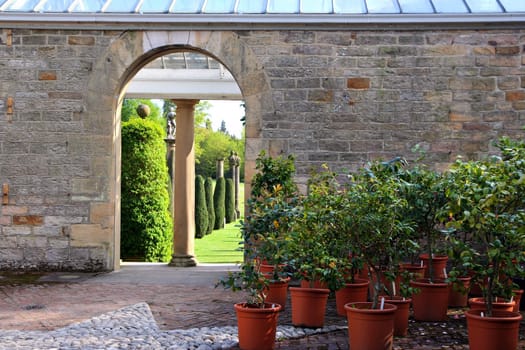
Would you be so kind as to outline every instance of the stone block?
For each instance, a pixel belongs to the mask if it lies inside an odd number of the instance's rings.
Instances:
[[[48,244],[47,237],[43,236],[37,236],[29,235],[31,236],[18,237],[18,246],[22,248],[29,248],[33,247],[38,248],[46,247]]]
[[[308,93],[308,101],[321,102],[333,102],[334,98],[334,94],[333,90],[310,90]]]
[[[30,235],[32,234],[32,230],[30,226],[6,226],[8,227],[3,227],[2,231],[3,235],[8,235],[19,236]]]
[[[512,91],[506,91],[505,93],[505,97],[506,101],[514,102],[515,101],[520,101],[525,100],[525,90],[516,90]]]
[[[109,218],[114,218],[115,211],[114,208],[114,203],[90,203],[90,214],[89,218],[91,223],[101,223]]]
[[[5,216],[14,215],[24,215],[28,213],[28,207],[26,206],[5,205],[4,205],[0,207],[1,209],[1,214]]]
[[[52,81],[57,80],[57,78],[56,71],[40,71],[38,74],[38,80],[48,81]]]
[[[93,46],[95,43],[95,37],[91,36],[83,36],[72,35],[68,36],[68,44],[71,45],[84,45]]]
[[[105,229],[99,224],[82,224],[78,225],[71,225],[71,232],[70,236],[71,240],[71,247],[88,247],[99,246],[103,245],[106,246],[110,244],[110,239],[112,231],[111,229]]]
[[[352,89],[369,89],[370,87],[370,78],[364,78],[360,77],[358,78],[348,78],[347,81],[347,88]]]
[[[0,255],[2,258],[2,262],[19,262],[23,260],[24,258],[23,251],[22,249],[14,248],[3,248],[1,249],[0,250]]]
[[[36,226],[40,226],[43,224],[44,220],[43,216],[37,215],[14,215],[13,218],[13,225],[21,225]]]

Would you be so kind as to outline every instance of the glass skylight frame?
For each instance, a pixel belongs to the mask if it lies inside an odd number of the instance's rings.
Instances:
[[[468,14],[507,13],[514,12],[525,13],[525,1],[509,0],[354,0],[350,1],[346,0],[0,0],[0,12],[43,13],[90,13],[113,14],[140,14],[144,13],[163,14],[183,13],[190,14],[225,14],[236,15],[249,14],[272,15],[278,14],[287,15],[331,15],[390,14],[440,14],[459,13]]]

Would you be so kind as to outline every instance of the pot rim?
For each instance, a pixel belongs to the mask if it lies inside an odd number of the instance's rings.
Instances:
[[[234,304],[234,308],[237,310],[242,310],[243,312],[264,313],[268,313],[279,312],[282,308],[283,307],[279,304],[275,303],[264,303],[265,308],[259,308],[247,306],[247,302],[242,302]]]
[[[522,320],[523,316],[519,312],[503,311],[497,310],[493,310],[493,316],[489,317],[487,316],[481,317],[480,313],[486,311],[481,309],[474,310],[470,309],[465,311],[465,315],[469,318],[478,320],[495,321],[506,321],[510,322]]]
[[[385,302],[384,307],[385,307],[383,310],[379,309],[371,309],[368,307],[372,305],[372,302],[351,302],[344,305],[345,310],[360,313],[379,313],[377,314],[386,313],[392,313],[394,312],[398,309],[396,305]]]

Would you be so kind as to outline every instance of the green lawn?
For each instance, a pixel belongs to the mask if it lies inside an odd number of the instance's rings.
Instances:
[[[240,232],[239,222],[235,222],[226,225],[224,229],[219,230],[215,230],[210,234],[200,239],[195,239],[195,254],[196,258],[199,263],[236,263],[241,262],[243,258],[242,245],[239,244],[242,240]]]
[[[225,229],[215,230],[210,234],[200,239],[195,239],[195,254],[196,258],[199,263],[240,263],[243,259],[242,245],[240,243],[242,240],[240,232],[240,226],[239,221],[225,225]],[[240,182],[239,191],[239,207],[241,218],[244,216],[244,184]]]

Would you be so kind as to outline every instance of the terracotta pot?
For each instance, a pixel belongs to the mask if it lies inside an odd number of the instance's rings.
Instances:
[[[419,264],[402,263],[400,267],[401,271],[406,271],[410,272],[413,276],[414,281],[415,280],[420,278],[424,278],[425,272],[426,267],[424,265],[422,266]]]
[[[291,297],[292,325],[297,326],[311,328],[320,328],[324,326],[325,313],[327,301],[330,291],[329,289],[313,288],[291,287],[289,289]]]
[[[434,278],[439,279],[445,279],[446,277],[445,272],[448,260],[448,256],[441,256],[437,255],[432,258],[432,266]],[[429,262],[429,258],[428,254],[420,254],[420,258],[423,262],[423,264],[426,268],[424,277],[427,278],[429,277],[429,268],[428,270]]]
[[[450,286],[449,291],[449,298],[448,305],[451,307],[466,307],[468,304],[468,293],[469,293],[471,277],[460,277],[458,283],[461,283],[463,290],[459,290],[453,285]]]
[[[516,312],[493,311],[493,317],[480,317],[481,310],[467,310],[465,313],[467,321],[467,325],[469,344],[470,350],[516,350],[518,346],[519,326],[522,318],[521,314]]]
[[[240,303],[233,305],[236,312],[238,324],[239,347],[244,350],[270,349],[274,348],[278,317],[281,306],[277,305],[265,304],[265,308],[259,308],[247,307],[245,303]]]
[[[495,298],[495,300],[492,305],[493,305],[493,310],[513,312],[516,302],[513,300],[512,302],[504,300],[503,298]],[[483,297],[475,297],[467,299],[471,310],[480,310],[482,311],[486,309],[485,302]]]
[[[324,289],[328,289],[327,284],[326,282],[317,281],[313,281],[313,284],[311,281],[305,280],[301,280],[300,286],[303,288],[311,288]]]
[[[384,350],[388,350],[392,349],[393,345],[394,321],[396,306],[385,302],[383,310],[375,309],[370,309],[372,303],[366,302],[364,303],[349,303],[344,306],[347,313],[349,344],[351,349]]]
[[[286,277],[288,278],[278,281],[270,281],[267,291],[266,302],[269,303],[275,303],[281,305],[282,309],[281,310],[285,309],[287,299],[288,285],[291,277]]]
[[[420,293],[415,293],[412,297],[413,312],[415,320],[424,321],[432,321],[437,322],[447,320],[449,288],[449,284],[444,282],[443,280],[437,280],[433,283],[429,283],[427,279],[417,279],[419,280],[409,282],[411,286],[419,289]]]
[[[340,289],[335,292],[337,314],[342,316],[346,316],[346,311],[344,305],[351,302],[366,302],[368,295],[368,289],[369,281],[364,279],[355,279],[353,283],[347,283],[344,287]]]
[[[410,306],[412,299],[408,298],[398,297],[392,296],[394,297],[388,297],[385,301],[386,303],[395,305],[398,308],[395,312],[394,323],[394,336],[406,336],[408,332],[408,327],[410,310]]]
[[[522,296],[524,292],[525,291],[521,289],[519,290],[515,290],[513,291],[515,295],[514,297],[515,305],[513,311],[514,312],[518,312],[520,311],[520,307]]]
[[[274,272],[276,265],[273,265],[262,263],[259,265],[259,269],[261,273],[266,274],[270,274]],[[281,270],[283,269],[285,265],[284,264],[281,264],[277,265]]]

